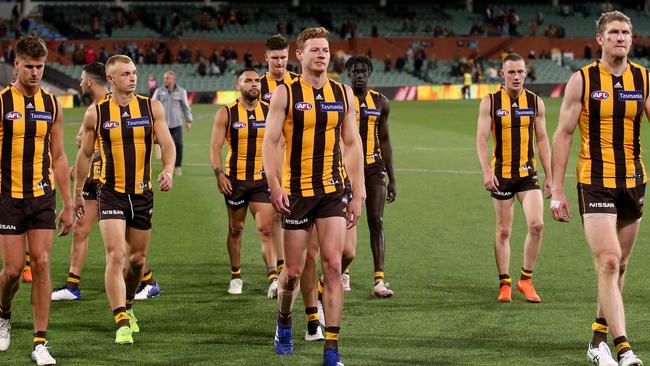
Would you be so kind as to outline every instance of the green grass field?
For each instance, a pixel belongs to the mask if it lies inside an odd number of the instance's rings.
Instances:
[[[516,292],[511,304],[496,303],[498,284],[493,252],[494,218],[490,196],[484,191],[475,151],[475,125],[478,101],[431,102],[393,102],[390,121],[398,183],[397,201],[385,209],[386,276],[398,296],[382,301],[370,297],[373,269],[366,222],[362,219],[356,260],[351,268],[353,290],[346,295],[340,347],[345,365],[586,365],[585,353],[595,310],[595,276],[577,212],[575,188],[575,150],[572,156],[566,186],[575,214],[570,224],[555,223],[546,212],[543,250],[535,272],[535,281],[543,303],[530,305]],[[243,241],[242,272],[245,282],[243,295],[235,297],[225,293],[230,276],[226,244],[226,210],[209,164],[208,145],[215,106],[194,105],[195,129],[185,136],[184,175],[176,178],[172,193],[156,193],[153,233],[149,261],[163,292],[158,298],[136,303],[135,311],[142,326],[133,346],[115,346],[112,315],[103,288],[104,254],[97,228],[92,235],[87,263],[81,279],[82,302],[52,304],[48,336],[51,354],[63,365],[320,365],[323,345],[303,342],[305,319],[301,300],[296,301],[294,323],[295,355],[288,357],[275,356],[272,344],[277,303],[266,298],[266,278],[258,241],[250,216]],[[648,304],[650,300],[648,287],[650,252],[647,223],[643,223],[637,248],[629,266],[625,296],[629,339],[641,357],[650,357]],[[30,285],[23,285],[13,303],[12,347],[0,356],[1,365],[29,365],[32,327],[29,302]],[[56,239],[52,257],[52,279],[55,287],[63,284],[67,275],[70,237]],[[521,210],[517,207],[512,239],[511,275],[517,277],[521,263],[525,224]],[[82,110],[65,111],[68,158],[72,162],[76,154],[74,140]],[[555,130],[560,100],[547,100],[549,135]],[[648,144],[647,126],[641,141]]]

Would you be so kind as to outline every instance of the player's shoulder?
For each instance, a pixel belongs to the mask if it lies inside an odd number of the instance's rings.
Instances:
[[[646,67],[642,65],[632,61],[628,61],[631,67],[638,69],[639,69],[643,72],[647,73],[648,71]]]

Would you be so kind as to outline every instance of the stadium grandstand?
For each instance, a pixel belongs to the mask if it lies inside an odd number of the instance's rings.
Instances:
[[[632,58],[643,65],[648,65],[650,26],[649,6],[640,1],[602,2],[560,1],[520,1],[516,2],[458,1],[435,2],[417,1],[318,2],[297,0],[280,2],[242,1],[207,1],[174,2],[116,1],[30,1],[1,3],[0,40],[3,61],[10,64],[14,56],[12,45],[14,39],[23,34],[36,34],[48,40],[50,69],[44,81],[60,89],[60,94],[70,94],[83,65],[91,61],[104,61],[112,54],[122,53],[131,56],[137,63],[141,77],[138,81],[138,92],[148,94],[147,76],[152,75],[159,81],[164,70],[174,70],[181,84],[196,98],[207,102],[221,91],[222,101],[233,87],[235,72],[245,67],[264,69],[263,40],[275,33],[281,33],[292,39],[305,27],[317,24],[332,30],[334,42],[330,76],[344,82],[348,82],[342,66],[351,54],[363,54],[372,58],[375,72],[371,83],[393,99],[458,99],[461,82],[467,72],[473,76],[472,97],[479,97],[489,90],[479,86],[493,84],[498,80],[499,58],[504,54],[513,51],[527,56],[529,71],[528,85],[543,95],[558,95],[558,87],[576,69],[599,53],[593,34],[593,19],[605,10],[618,9],[629,15],[635,25],[634,33],[636,40]],[[6,84],[12,73],[5,67],[1,81]]]

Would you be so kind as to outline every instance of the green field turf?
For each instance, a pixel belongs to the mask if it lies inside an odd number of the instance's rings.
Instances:
[[[390,121],[398,186],[397,201],[385,209],[386,276],[398,296],[381,301],[370,297],[373,271],[365,217],[360,224],[357,258],[351,268],[353,292],[346,293],[344,318],[341,327],[341,351],[345,365],[586,365],[585,353],[595,310],[595,276],[577,212],[569,225],[553,222],[547,212],[543,247],[534,278],[543,303],[530,305],[516,292],[511,304],[496,303],[498,284],[493,252],[494,218],[491,200],[483,187],[475,151],[475,126],[478,101],[446,102],[393,102]],[[185,136],[184,175],[176,178],[172,193],[156,193],[153,230],[149,263],[163,291],[160,297],[135,304],[141,330],[132,346],[114,346],[113,318],[103,288],[104,255],[97,229],[93,232],[86,267],[81,277],[82,302],[52,304],[48,336],[52,353],[60,365],[320,365],[323,344],[304,343],[305,318],[301,300],[296,301],[294,321],[295,356],[277,357],[272,348],[277,303],[266,298],[266,278],[258,240],[249,216],[245,234],[242,261],[245,294],[235,297],[226,293],[230,272],[226,247],[226,210],[209,163],[208,147],[215,106],[194,106],[194,130]],[[635,253],[629,266],[625,296],[629,337],[640,356],[650,360],[649,311],[650,294],[648,287],[650,253],[647,224],[643,223]],[[11,349],[0,355],[0,365],[29,365],[32,326],[29,302],[29,285],[24,285],[14,301]],[[52,279],[55,287],[63,284],[67,275],[70,237],[56,239],[52,257]],[[512,239],[511,276],[519,276],[525,227],[521,210],[517,207]],[[67,155],[72,163],[77,151],[73,140],[83,111],[65,111]],[[573,210],[577,211],[575,188],[575,143],[566,186]],[[559,109],[559,100],[547,100],[550,136],[554,130]],[[642,142],[650,144],[646,125]]]

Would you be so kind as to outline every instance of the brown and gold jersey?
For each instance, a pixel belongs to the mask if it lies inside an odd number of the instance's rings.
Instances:
[[[287,84],[299,76],[298,74],[291,72],[286,72],[282,80],[274,80],[268,71],[260,79],[260,100],[269,103],[273,92],[278,85]]]
[[[357,125],[361,137],[364,156],[364,165],[368,165],[382,160],[379,138],[379,119],[382,113],[381,96],[379,92],[369,89],[367,94],[362,98],[355,96],[356,111],[358,111],[357,118]]]
[[[283,129],[283,133],[286,143],[283,171],[283,187],[288,194],[296,196],[307,197],[342,191],[343,187],[344,171],[342,160],[340,143],[342,122],[348,110],[347,92],[342,84],[329,79],[321,89],[314,88],[302,78],[298,78],[287,85],[288,95],[287,116]]]
[[[226,166],[225,173],[229,178],[237,180],[258,180],[263,179],[262,146],[267,114],[269,108],[267,103],[259,102],[254,110],[248,110],[238,101],[226,106],[228,114],[228,125],[226,131],[226,140],[228,144],[228,153],[226,159]]]
[[[538,97],[525,88],[516,99],[511,97],[502,86],[500,90],[490,95],[491,108],[492,132],[494,143],[493,157],[491,163],[491,167],[495,175],[499,178],[510,179],[536,175],[536,163],[534,145],[535,129],[534,125],[538,109]]]
[[[53,190],[53,177],[50,145],[51,139],[50,135],[53,124],[56,120],[59,112],[56,99],[53,95],[40,88],[33,96],[25,96],[16,87],[9,86],[0,91],[0,194],[19,199],[43,196]]]
[[[577,170],[578,183],[595,185],[607,188],[632,188],[648,181],[641,157],[640,130],[645,101],[648,96],[648,73],[645,67],[630,62],[622,76],[612,75],[600,62],[596,61],[580,69],[583,89],[582,98],[582,108],[579,119],[579,125],[581,133],[581,147]]]
[[[98,114],[97,133],[102,163],[100,181],[106,186],[118,192],[132,194],[141,194],[152,187],[151,178],[151,157],[153,138],[153,126],[154,122],[150,98],[136,94],[127,106],[121,106],[110,96],[97,104],[96,109]]]

